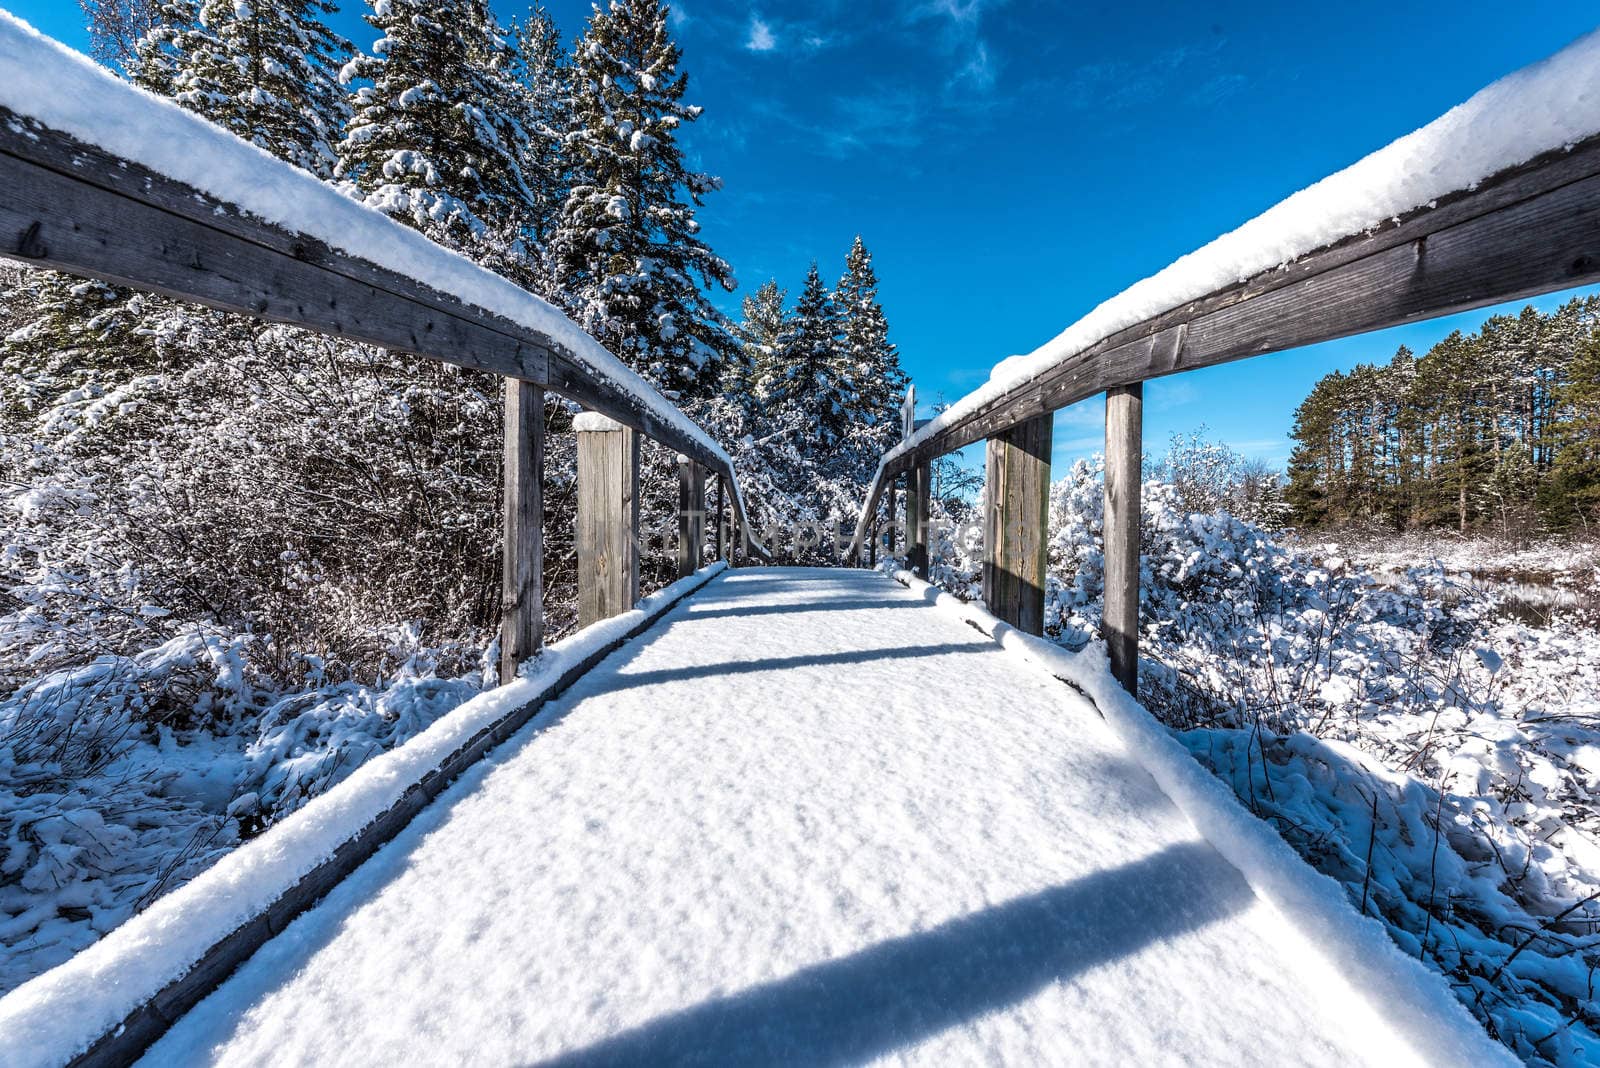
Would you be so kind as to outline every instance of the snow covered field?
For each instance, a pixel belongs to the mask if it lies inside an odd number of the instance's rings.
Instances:
[[[1282,915],[1203,839],[1082,697],[1006,653],[958,619],[878,576],[863,572],[748,570],[727,573],[585,678],[545,715],[457,783],[381,853],[268,946],[152,1049],[145,1062],[372,1063],[474,1059],[483,1063],[960,1062],[1011,1062],[1404,1063],[1419,1057],[1492,1062],[1497,1051],[1432,980],[1397,953],[1377,964],[1413,981],[1411,1003],[1371,1005],[1302,938],[1306,918]],[[1428,1023],[1401,1034],[1392,1021],[1410,1012]]]

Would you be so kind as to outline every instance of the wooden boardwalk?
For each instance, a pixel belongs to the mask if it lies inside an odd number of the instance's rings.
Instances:
[[[754,569],[726,572],[592,671],[521,733],[464,776],[391,843],[259,953],[149,1051],[146,1063],[841,1064],[881,1057],[913,1063],[1405,1063],[1410,1055],[1204,840],[1121,747],[1088,701],[885,576],[867,572]]]

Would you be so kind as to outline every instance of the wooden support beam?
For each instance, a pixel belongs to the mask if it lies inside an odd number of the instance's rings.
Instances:
[[[578,493],[577,540],[580,627],[630,611],[637,601],[639,508],[638,492],[639,438],[632,429],[590,411],[576,416]]]
[[[705,437],[664,416],[661,398],[639,383],[618,383],[609,368],[596,366],[592,351],[569,348],[564,339],[504,318],[385,267],[342,253],[316,238],[268,223],[229,203],[0,106],[0,256],[335,336],[523,380],[608,416],[715,471],[732,474],[721,454]],[[736,511],[744,508],[735,485],[730,487]]]
[[[923,462],[907,473],[906,512],[907,540],[907,568],[924,579],[928,577],[929,557],[929,541],[931,513],[931,466]]]
[[[985,556],[982,579],[984,602],[994,617],[1032,635],[1044,634],[1046,554],[1053,418],[1049,413],[1010,428],[987,441]]]
[[[1125,384],[1584,285],[1600,280],[1600,136],[1514,166],[1409,212],[1115,332],[1011,388],[985,397],[966,414],[883,464],[868,493],[869,510],[890,479],[914,466],[994,435],[1008,427]]]
[[[725,547],[728,543],[724,526],[725,521],[724,516],[725,505],[724,496],[724,477],[719,474],[716,480],[716,506],[714,536],[714,557],[718,560],[726,560]]]
[[[896,533],[898,520],[897,483],[894,479],[888,484],[887,495],[888,533],[887,535],[886,552],[892,555],[897,545]],[[874,508],[877,502],[872,502]]]
[[[678,572],[680,578],[687,577],[699,569],[703,557],[705,524],[704,493],[704,469],[687,458],[680,458],[679,471],[678,540]]]
[[[1104,543],[1104,603],[1102,632],[1107,644],[1113,674],[1130,693],[1137,695],[1140,562],[1140,502],[1142,451],[1142,383],[1108,389],[1106,396],[1106,433]]]
[[[508,378],[504,384],[504,452],[502,605],[499,674],[501,685],[513,681],[521,664],[539,650],[543,636],[542,533],[543,506],[542,489],[544,453],[544,391],[529,382]]]

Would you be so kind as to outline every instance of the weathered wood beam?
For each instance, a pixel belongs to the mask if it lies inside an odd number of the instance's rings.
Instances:
[[[1142,383],[1111,388],[1106,395],[1106,446],[1104,488],[1104,590],[1102,632],[1107,644],[1112,673],[1130,693],[1137,695],[1140,564],[1140,532],[1142,441]]]
[[[889,481],[903,472],[1046,412],[1057,410],[1117,386],[1532,296],[1600,281],[1600,136],[1509,169],[1366,232],[1356,234],[1115,333],[1032,380],[994,397],[972,414],[884,464],[869,491],[867,508],[872,509]]]
[[[579,593],[579,626],[586,626],[631,610],[637,601],[638,584],[639,501],[638,497],[640,442],[633,429],[586,412],[577,419],[577,546]]]
[[[907,473],[906,508],[907,546],[907,568],[924,579],[928,578],[931,510],[931,467],[927,464],[920,464]]]
[[[1026,633],[1042,636],[1044,625],[1047,530],[1053,424],[1053,416],[1046,414],[1019,424],[988,440],[987,452],[985,556],[982,579],[984,602],[992,615]]]
[[[719,560],[725,560],[724,550],[728,542],[724,527],[725,521],[724,478],[719,474],[716,478],[716,515],[714,533],[714,559]]]
[[[335,251],[319,240],[263,222],[228,203],[0,108],[0,256],[374,345],[531,382],[606,415],[719,472],[726,466],[704,442],[661,420],[644,400],[602,379],[586,361],[550,337],[433,290],[396,272]]]
[[[1108,388],[1600,281],[1600,142],[1599,138],[1519,166],[1367,233],[1357,235],[1120,331],[1035,379],[993,399],[962,422],[930,438],[915,450],[916,460],[931,459],[980,440],[1034,416],[1076,403]]]
[[[503,545],[500,683],[515,680],[519,666],[538,651],[543,636],[542,493],[545,430],[543,390],[527,382],[508,377],[504,384],[504,481],[502,535]]]
[[[887,488],[888,495],[886,511],[888,516],[888,527],[886,551],[892,554],[897,545],[896,535],[898,511],[897,502],[897,482],[891,479]],[[876,511],[876,500],[872,505],[872,510]]]
[[[680,578],[687,577],[699,569],[704,551],[705,512],[704,469],[691,460],[680,460],[679,471],[678,537],[678,573]]]

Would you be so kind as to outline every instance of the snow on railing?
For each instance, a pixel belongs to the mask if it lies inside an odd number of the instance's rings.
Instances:
[[[1150,378],[1570,287],[1600,279],[1600,235],[1592,208],[1600,199],[1600,31],[1594,31],[1554,55],[1497,81],[1438,119],[1299,193],[1101,304],[1035,352],[996,364],[987,383],[955,402],[885,454],[871,486],[851,553],[858,553],[886,481],[937,457],[1113,387],[1136,384]]]
[[[539,297],[184,109],[128,83],[0,10],[0,232],[22,235],[0,254],[504,375],[548,388],[646,433],[727,479],[736,512],[744,515],[744,499],[730,457],[710,436],[562,312]]]

